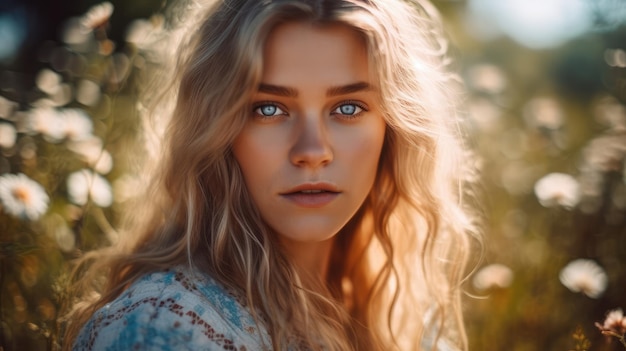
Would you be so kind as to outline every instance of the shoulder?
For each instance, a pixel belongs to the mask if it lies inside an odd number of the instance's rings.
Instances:
[[[257,325],[242,300],[216,282],[209,276],[198,271],[179,267],[171,270],[147,274],[133,284],[120,296],[96,312],[81,331],[74,345],[74,350],[120,350],[124,349],[147,350],[255,350],[268,348],[269,338],[266,331]]]

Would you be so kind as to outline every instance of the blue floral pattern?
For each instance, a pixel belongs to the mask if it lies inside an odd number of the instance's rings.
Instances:
[[[115,351],[124,350],[157,350],[161,351],[178,350],[249,350],[272,350],[271,342],[262,320],[257,324],[240,296],[226,289],[206,274],[183,267],[177,267],[167,271],[148,274],[133,284],[119,297],[96,312],[80,332],[73,346],[73,350]]]

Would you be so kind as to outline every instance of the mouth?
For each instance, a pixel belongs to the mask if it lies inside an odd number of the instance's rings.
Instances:
[[[281,194],[281,195],[285,195],[304,194],[312,194],[310,195],[318,194],[329,193],[338,194],[339,192],[327,190],[310,189],[308,190],[295,191]]]
[[[310,208],[317,208],[322,207],[328,204],[338,197],[341,193],[334,185],[323,183],[316,184],[305,184],[298,186],[280,194],[284,198],[301,207]]]

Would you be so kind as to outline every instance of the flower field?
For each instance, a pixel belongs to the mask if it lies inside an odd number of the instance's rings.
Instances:
[[[485,1],[436,0],[451,40],[450,54],[467,90],[462,103],[462,126],[480,172],[474,181],[475,204],[483,228],[465,285],[465,310],[470,349],[478,351],[583,351],[625,350],[626,310],[626,3],[617,0],[579,1],[592,17],[585,30],[552,44],[538,39],[528,43],[507,32],[503,23],[500,34],[476,27],[477,18],[488,25]],[[0,350],[59,350],[62,310],[65,301],[68,269],[75,258],[115,241],[123,204],[135,194],[139,180],[136,160],[144,149],[142,107],[138,98],[138,83],[153,59],[150,52],[165,25],[162,16],[142,0],[131,6],[120,2],[78,4],[57,24],[57,39],[31,43],[30,56],[17,51],[0,59]],[[0,14],[0,31],[20,14],[18,2]],[[535,20],[548,11],[532,1],[526,2]]]

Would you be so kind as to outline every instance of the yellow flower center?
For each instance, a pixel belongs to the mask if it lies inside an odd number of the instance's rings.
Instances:
[[[17,188],[13,189],[12,194],[15,198],[24,203],[29,203],[31,199],[31,193],[26,189],[22,187],[15,187]]]

